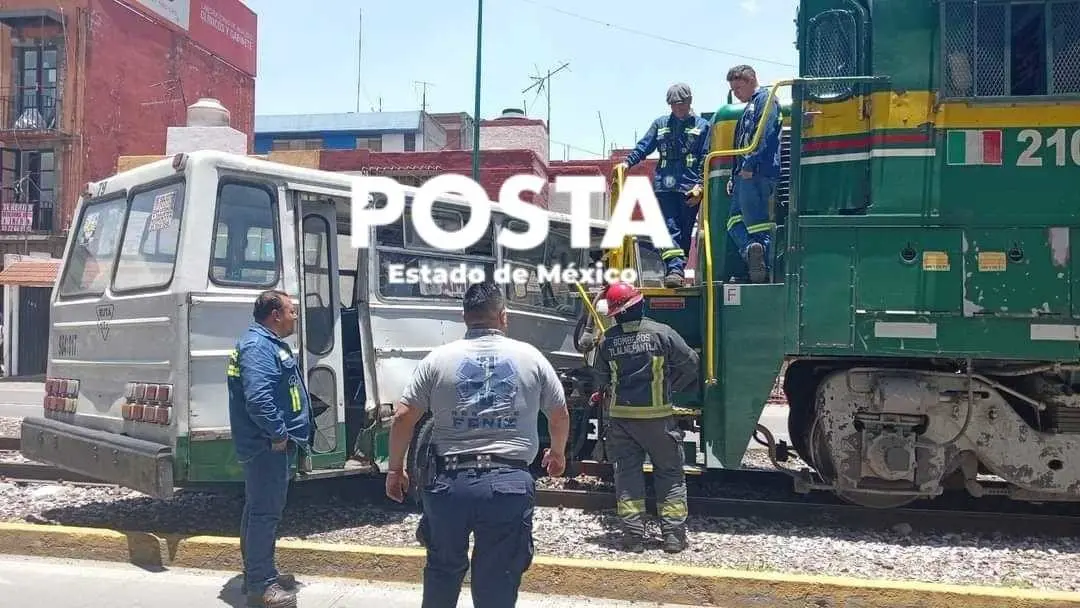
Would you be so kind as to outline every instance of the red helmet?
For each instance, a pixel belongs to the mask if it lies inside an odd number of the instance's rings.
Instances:
[[[630,283],[622,282],[613,282],[606,288],[604,297],[607,302],[608,306],[607,316],[613,317],[624,312],[634,305],[642,301],[643,297],[640,291]]]

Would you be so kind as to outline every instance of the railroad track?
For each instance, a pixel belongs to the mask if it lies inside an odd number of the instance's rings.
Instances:
[[[979,509],[970,508],[974,499],[961,496],[946,497],[920,505],[889,509],[871,509],[842,502],[833,496],[820,493],[801,495],[791,493],[790,478],[781,472],[757,470],[730,470],[721,472],[722,482],[712,482],[787,494],[780,498],[723,497],[695,495],[692,490],[699,485],[690,480],[689,511],[696,516],[728,518],[760,519],[819,527],[890,529],[904,523],[919,531],[960,532],[991,534],[1019,530],[1026,536],[1080,536],[1080,504],[1031,505],[997,497],[984,498],[977,502]],[[0,461],[0,480],[19,482],[56,483],[96,487],[117,486],[41,463]],[[615,509],[616,498],[613,492],[582,489],[540,488],[536,492],[536,506],[594,511]],[[316,496],[327,491],[342,491],[358,499],[393,508],[382,499],[382,480],[375,478],[330,479],[308,482],[296,489],[301,495]],[[237,484],[208,484],[200,489],[211,491],[239,491]],[[18,438],[0,438],[0,450],[18,450]],[[647,499],[649,509],[655,513],[655,498],[650,495]]]

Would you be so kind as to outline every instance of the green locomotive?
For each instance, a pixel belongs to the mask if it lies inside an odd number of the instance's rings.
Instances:
[[[796,22],[801,76],[790,82],[793,103],[786,109],[784,151],[791,170],[775,205],[777,271],[769,284],[727,283],[736,257],[725,233],[729,202],[725,192],[734,126],[742,107],[728,104],[715,112],[702,259],[707,286],[675,290],[649,289],[650,315],[673,324],[703,349],[704,384],[698,407],[707,468],[737,466],[782,364],[793,448],[822,478],[799,486],[827,489],[856,504],[891,508],[959,486],[978,496],[991,491],[976,476],[989,473],[1006,481],[1011,498],[1033,501],[1080,500],[1080,364],[1080,275],[1072,282],[1080,259],[1069,250],[1080,228],[1080,0],[802,0]]]

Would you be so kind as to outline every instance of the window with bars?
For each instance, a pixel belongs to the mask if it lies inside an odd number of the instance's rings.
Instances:
[[[805,76],[817,78],[842,78],[858,76],[858,22],[854,14],[847,10],[834,9],[825,11],[810,19],[808,23],[805,47]],[[827,100],[845,97],[853,91],[853,83],[844,81],[834,81],[810,85],[806,90],[812,99]]]
[[[946,97],[984,98],[1080,95],[1080,0],[942,0],[941,12],[942,36],[942,95]]]

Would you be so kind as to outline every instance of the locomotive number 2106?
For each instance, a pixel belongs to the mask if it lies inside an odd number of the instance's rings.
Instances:
[[[1052,163],[1056,166],[1061,167],[1068,164],[1080,166],[1080,129],[1069,131],[1060,127],[1044,139],[1043,133],[1035,129],[1024,129],[1019,132],[1017,138],[1018,142],[1025,145],[1025,149],[1019,154],[1016,165],[1023,167],[1039,167]],[[1043,154],[1044,149],[1053,149],[1051,154]]]

